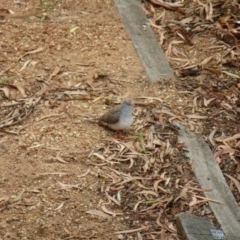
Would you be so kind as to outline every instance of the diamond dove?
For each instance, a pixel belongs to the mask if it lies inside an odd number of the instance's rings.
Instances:
[[[107,113],[101,117],[99,119],[100,123],[102,123],[112,129],[117,131],[120,130],[124,130],[129,128],[133,122],[133,119],[132,108],[134,105],[133,101],[130,99],[124,99],[121,103],[121,104],[115,107]]]

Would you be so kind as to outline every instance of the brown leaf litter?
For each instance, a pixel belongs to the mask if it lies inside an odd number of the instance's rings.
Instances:
[[[14,12],[7,7],[10,2],[6,2],[6,8],[0,11],[0,17],[3,30],[0,59],[0,93],[1,101],[0,130],[3,137],[0,141],[1,154],[8,153],[9,163],[3,183],[3,189],[7,189],[14,196],[0,196],[0,210],[3,216],[1,226],[8,236],[12,238],[29,236],[48,237],[67,239],[100,239],[109,230],[114,229],[117,239],[178,239],[175,223],[175,215],[180,212],[186,212],[214,219],[207,202],[212,201],[218,203],[216,199],[209,199],[203,196],[204,191],[212,191],[212,189],[203,189],[195,182],[192,167],[185,157],[182,142],[177,142],[178,129],[174,128],[171,123],[176,120],[203,134],[223,172],[237,201],[240,202],[239,183],[240,166],[239,157],[239,105],[240,94],[239,75],[239,10],[237,1],[179,1],[143,1],[143,7],[171,65],[174,69],[178,79],[175,83],[165,79],[147,90],[141,84],[142,73],[135,55],[129,49],[130,42],[123,28],[112,12],[114,7],[110,1],[95,2],[91,5],[86,1],[81,1],[81,11],[69,12],[69,6],[76,10],[79,3],[75,1],[69,1],[52,13],[47,7],[41,11],[23,10],[33,3],[25,0],[20,7],[13,6]],[[117,103],[129,93],[134,95],[136,106],[134,110],[135,123],[128,135],[118,139],[112,132],[103,132],[107,137],[95,132],[88,138],[78,134],[85,130],[80,128],[82,117],[89,114],[98,115],[100,106],[103,111],[110,105]],[[84,141],[94,140],[96,146],[89,152],[84,152],[80,145]],[[112,222],[117,219],[122,222],[121,228],[112,227]],[[36,167],[33,171],[27,174],[21,166],[28,164],[27,168]],[[87,228],[81,228],[82,218],[87,219]],[[9,150],[8,143],[17,141],[16,146]],[[24,176],[20,183],[9,180],[14,177],[18,179]],[[33,124],[39,124],[42,128],[32,130]],[[64,138],[68,133],[77,136],[76,138]],[[92,199],[93,192],[98,194],[101,198]],[[42,139],[50,137],[51,141],[46,144]],[[79,124],[76,133],[72,131],[74,125]],[[86,109],[78,108],[80,103],[86,105]],[[78,166],[85,167],[76,174]],[[11,75],[16,77],[15,81],[10,80]],[[62,121],[61,127],[54,127]],[[40,165],[33,165],[40,159]],[[28,227],[21,228],[21,222]],[[94,129],[95,125],[90,125],[89,129]],[[73,175],[71,165],[76,170]],[[11,229],[8,225],[14,226],[15,230]],[[22,134],[27,128],[27,135]],[[30,230],[32,235],[26,235]],[[53,109],[60,109],[57,113]]]

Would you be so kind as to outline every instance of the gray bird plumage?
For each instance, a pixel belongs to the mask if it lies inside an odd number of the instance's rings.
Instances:
[[[99,120],[102,123],[110,128],[114,130],[122,130],[126,129],[130,127],[133,121],[133,119],[132,108],[134,104],[132,100],[128,99],[124,99],[121,103],[121,104],[115,107],[106,114],[102,116]]]

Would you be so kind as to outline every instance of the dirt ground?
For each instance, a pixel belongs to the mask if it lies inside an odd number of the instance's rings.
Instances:
[[[184,155],[181,143],[177,142],[177,130],[170,124],[175,118],[207,137],[217,126],[219,135],[223,132],[229,137],[239,133],[239,122],[228,101],[221,105],[219,98],[214,110],[205,103],[197,109],[198,96],[193,94],[195,90],[201,94],[199,84],[206,90],[207,84],[201,78],[200,82],[179,77],[179,82],[164,80],[160,83],[150,85],[112,0],[75,1],[25,0],[19,4],[6,0],[1,0],[0,41],[1,120],[0,145],[1,162],[0,181],[0,239],[103,239],[180,239],[176,232],[175,215],[181,211],[214,218],[206,201],[198,201],[198,196],[203,196],[195,179],[191,166]],[[134,99],[136,105],[134,109],[135,120],[133,126],[125,136],[117,136],[115,132],[104,128],[89,119],[99,116],[126,97]],[[226,151],[232,155],[223,157],[220,163],[227,173],[240,180],[239,156],[236,152]],[[240,201],[239,194],[234,184],[229,182],[237,201]],[[237,79],[229,87],[217,94],[222,95],[234,85],[240,91]],[[208,118],[197,118],[194,114],[208,115]],[[171,62],[177,75],[180,70]],[[217,115],[218,109],[223,110]],[[225,114],[228,110],[232,115]],[[235,93],[235,98],[240,97]],[[229,162],[226,167],[225,161]]]

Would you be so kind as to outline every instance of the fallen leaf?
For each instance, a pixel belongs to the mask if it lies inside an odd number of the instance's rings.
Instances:
[[[225,173],[224,175],[226,176],[233,181],[233,182],[236,186],[238,190],[239,194],[240,192],[240,184],[238,180],[229,175]]]
[[[19,71],[20,72],[24,70],[30,62],[32,60],[28,60],[27,62],[26,60],[22,67]]]
[[[19,58],[19,60],[28,55],[29,55],[41,52],[45,50],[45,48],[43,47],[39,47],[38,49],[31,51],[27,52]]]
[[[122,215],[122,213],[116,213],[111,211],[107,209],[105,205],[101,205],[101,209],[104,210],[102,211],[108,214],[113,216],[114,217],[117,215]]]
[[[80,28],[77,26],[76,27],[72,27],[70,30],[71,35],[72,34],[76,34],[76,30]]]
[[[209,104],[210,103],[214,100],[215,100],[215,98],[211,98],[207,100],[204,98],[204,105],[206,108]]]
[[[1,89],[4,93],[5,97],[9,99],[9,96],[10,92],[8,88],[6,87],[2,87],[4,88],[0,88],[0,91]]]
[[[24,192],[25,192],[25,189],[23,189],[15,198],[14,196],[13,202],[16,202],[21,200]]]
[[[61,68],[56,66],[54,70],[50,76],[49,77],[47,81],[49,81],[55,76],[59,73],[60,69]]]
[[[138,192],[135,194],[140,194],[149,195],[153,195],[157,197],[158,197],[158,194],[156,192],[152,191],[148,191],[144,190],[145,191]]]
[[[63,202],[54,210],[58,210],[62,208],[64,204],[64,202]]]
[[[229,76],[233,78],[240,78],[240,76],[236,74],[231,73],[226,71],[222,71],[222,73],[224,73]]]
[[[193,114],[191,115],[187,115],[185,116],[191,119],[206,119],[209,117],[205,116],[201,116]]]
[[[115,234],[130,233],[136,232],[149,228],[146,226],[144,227],[139,228],[135,229],[125,230],[115,232]]]
[[[99,216],[100,217],[106,218],[110,220],[111,218],[112,217],[108,215],[101,211],[94,209],[86,211],[86,213]]]

